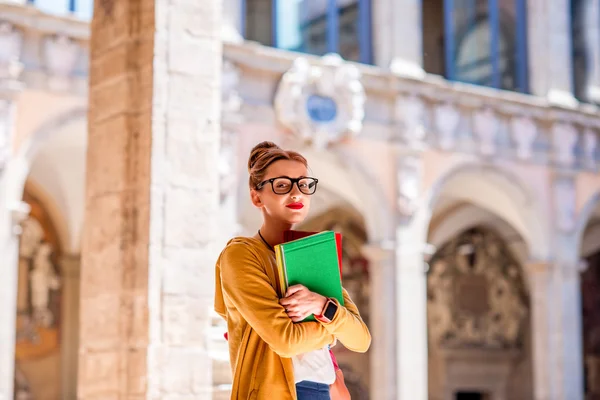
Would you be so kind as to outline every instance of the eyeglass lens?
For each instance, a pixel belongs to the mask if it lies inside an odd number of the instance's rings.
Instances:
[[[279,178],[274,180],[272,184],[273,190],[276,194],[284,194],[289,193],[292,189],[292,181],[288,178]],[[316,190],[316,181],[312,178],[305,178],[298,181],[298,187],[301,192],[305,194],[314,194]]]

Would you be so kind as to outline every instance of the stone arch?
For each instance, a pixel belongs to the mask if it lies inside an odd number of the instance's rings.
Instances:
[[[426,239],[432,213],[439,201],[442,194],[450,192],[458,199],[472,203],[499,216],[514,228],[524,239],[528,246],[530,257],[536,259],[547,259],[549,254],[549,234],[548,219],[536,208],[540,203],[537,198],[524,184],[518,176],[508,170],[479,163],[465,162],[451,168],[437,178],[425,194],[423,203],[415,216],[415,223],[419,223],[421,236]],[[470,185],[478,190],[456,190]]]
[[[520,263],[525,264],[528,260],[528,256],[523,239],[519,233],[508,223],[496,215],[480,207],[465,203],[460,203],[450,212],[444,213],[431,224],[428,234],[428,241],[433,247],[437,249],[446,244],[461,232],[480,226],[492,228],[506,243]],[[514,244],[519,244],[518,248],[515,248]]]
[[[16,154],[8,163],[6,169],[7,184],[6,185],[6,199],[9,204],[17,204],[20,202],[34,162],[37,156],[47,143],[51,141],[53,134],[60,131],[71,124],[86,120],[87,116],[87,107],[76,107],[68,110],[42,124],[20,147]],[[61,224],[62,221],[57,220],[58,225],[61,230],[61,235],[65,233],[64,230],[65,226],[67,230],[67,238],[73,231],[73,227],[68,224]],[[66,250],[72,247],[73,243],[79,240],[75,238],[70,238],[63,242]],[[36,182],[36,186],[40,187],[41,182]],[[88,138],[87,137],[87,132],[82,133]],[[51,198],[48,194],[45,198]]]

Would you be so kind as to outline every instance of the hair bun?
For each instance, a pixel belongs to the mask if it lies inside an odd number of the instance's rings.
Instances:
[[[276,149],[280,150],[280,147],[275,144],[275,143],[267,141],[263,141],[255,146],[251,151],[250,156],[248,162],[248,171],[251,171],[258,159],[265,155],[269,153],[269,150]]]

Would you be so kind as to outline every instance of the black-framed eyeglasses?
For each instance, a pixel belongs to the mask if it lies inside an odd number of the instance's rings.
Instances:
[[[315,194],[317,187],[318,179],[310,177],[291,178],[283,176],[281,177],[277,177],[266,180],[260,183],[256,186],[256,190],[260,190],[268,183],[270,183],[274,193],[280,195],[288,194],[292,189],[295,182],[298,188],[303,194],[310,195]]]

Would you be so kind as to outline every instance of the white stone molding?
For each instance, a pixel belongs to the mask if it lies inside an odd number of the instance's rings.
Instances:
[[[422,142],[426,136],[425,120],[426,118],[427,108],[422,98],[414,95],[410,95],[408,96],[398,96],[396,100],[396,117],[402,127],[402,135],[410,145],[415,146]]]
[[[275,107],[278,120],[287,128],[302,139],[318,148],[323,148],[347,138],[355,136],[362,131],[364,116],[365,91],[360,80],[361,76],[358,68],[353,65],[346,63],[336,54],[330,54],[323,57],[319,63],[310,64],[307,58],[299,57],[295,60],[292,66],[283,76],[279,84],[275,98]]]
[[[598,135],[593,129],[589,128],[585,130],[583,135],[583,139],[584,161],[585,165],[589,168],[595,169],[597,163],[596,159],[596,155],[598,150]]]
[[[11,135],[12,127],[11,116],[12,102],[8,100],[0,98],[0,173],[1,173],[9,159],[11,151],[12,133]]]
[[[48,73],[48,82],[50,89],[60,91],[68,89],[69,85],[69,78],[72,76],[81,53],[81,48],[75,40],[65,35],[60,34],[52,35],[46,37],[43,43],[43,50],[44,64]]]
[[[575,196],[576,198],[575,184],[572,179],[564,177],[559,177],[555,179],[553,187],[555,213],[556,217],[556,225],[559,230],[564,233],[570,233],[575,227]]]
[[[16,27],[9,23],[4,21],[0,21],[0,79],[7,79],[11,80],[18,79],[23,69],[23,65],[20,61],[21,55],[23,38],[21,32]]]
[[[454,147],[456,140],[456,131],[460,122],[461,116],[459,111],[456,106],[450,103],[448,103],[437,106],[435,110],[435,125],[437,129],[439,146],[444,150],[450,150]]]
[[[401,215],[409,217],[413,215],[419,206],[419,198],[421,182],[422,168],[422,163],[420,157],[413,155],[405,155],[400,158],[398,169],[396,173],[397,178],[398,196],[398,209]]]
[[[511,119],[510,125],[512,138],[516,144],[518,158],[522,160],[527,160],[531,159],[533,152],[533,145],[538,134],[538,130],[536,125],[530,117],[520,116]]]
[[[240,113],[243,102],[238,90],[240,79],[240,72],[236,65],[228,59],[224,59],[222,67],[222,108],[223,124],[226,125],[230,123],[236,124],[240,122]]]
[[[578,137],[577,131],[574,126],[568,123],[558,122],[552,128],[552,140],[554,155],[554,159],[560,166],[567,167],[573,166],[575,159],[575,147],[577,143]]]
[[[500,124],[499,125],[499,120],[494,111],[490,108],[486,108],[485,110],[476,111],[473,116],[473,122],[474,132],[478,139],[480,151],[483,155],[488,156],[495,154],[497,149],[497,137]]]

